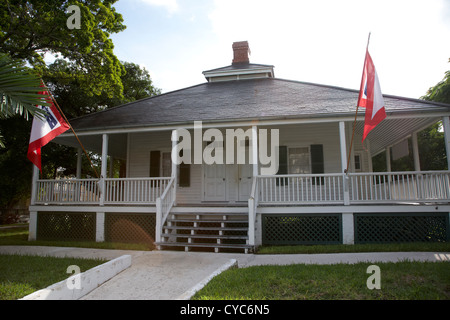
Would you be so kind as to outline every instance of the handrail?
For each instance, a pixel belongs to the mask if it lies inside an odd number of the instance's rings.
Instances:
[[[257,176],[254,176],[253,179],[252,183],[252,187],[249,200],[248,201],[248,208],[249,212],[248,217],[248,244],[254,246],[255,244],[255,240],[256,218],[256,212],[258,205],[259,198],[258,185],[258,180]]]
[[[163,227],[166,221],[170,211],[173,206],[175,202],[176,198],[175,178],[173,176],[169,182],[162,195],[156,199],[156,228],[155,239],[157,243],[161,241],[162,237],[161,236]]]

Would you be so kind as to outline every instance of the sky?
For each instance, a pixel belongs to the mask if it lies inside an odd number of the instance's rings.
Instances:
[[[359,90],[368,36],[371,32],[369,50],[377,71],[382,92],[386,94],[415,98],[425,95],[428,89],[443,79],[446,71],[450,69],[450,0],[308,0],[120,0],[113,5],[123,16],[127,30],[111,36],[115,46],[114,52],[120,60],[137,63],[149,71],[155,86],[161,89],[163,93],[207,82],[201,72],[230,65],[233,57],[232,42],[248,40],[251,52],[250,63],[274,65],[276,78],[316,83]]]

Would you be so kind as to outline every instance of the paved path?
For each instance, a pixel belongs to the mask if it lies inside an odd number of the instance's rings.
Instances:
[[[0,246],[0,254],[21,254],[63,257],[102,258],[110,260],[128,253],[132,258],[133,265],[82,298],[86,300],[126,300],[130,299],[139,300],[146,299],[157,300],[188,299],[215,275],[232,266],[236,265],[241,268],[259,265],[314,264],[325,264],[371,262],[397,262],[405,260],[424,261],[450,261],[450,252],[413,252],[318,254],[266,255],[188,252],[111,250],[74,248],[32,246]]]

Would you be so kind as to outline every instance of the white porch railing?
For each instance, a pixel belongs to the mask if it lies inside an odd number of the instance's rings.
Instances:
[[[258,181],[259,204],[278,204],[287,203],[292,204],[339,203],[344,202],[344,190],[343,183],[344,175],[339,173],[334,174],[313,174],[257,176]]]
[[[101,201],[101,180],[97,179],[57,179],[53,180],[37,180],[37,184],[35,200],[36,204],[95,204],[99,205]],[[111,178],[104,179],[104,193],[103,204],[156,204],[156,199],[160,197],[169,184],[171,177],[159,177],[157,178],[121,178],[117,179]]]
[[[349,193],[351,203],[376,203],[391,202],[412,201],[419,202],[450,201],[450,171],[416,171],[416,172],[356,173],[349,174]]]
[[[162,195],[169,183],[170,177],[168,178],[109,178],[105,179],[105,197],[104,204],[115,204],[119,203],[124,204],[130,204],[134,203],[143,204],[155,204],[158,197]]]
[[[53,204],[76,203],[81,203],[92,204],[99,203],[100,199],[100,190],[98,182],[98,179],[57,179],[53,180],[37,180],[37,184],[35,202],[37,204]]]
[[[351,173],[347,175],[341,173],[331,174],[280,175],[264,176],[257,176],[256,191],[259,197],[258,203],[262,205],[294,204],[342,204],[347,205],[352,204],[371,203],[416,202],[450,201],[450,171],[421,171],[419,172],[389,172]]]
[[[175,178],[171,178],[165,190],[161,196],[157,198],[156,203],[156,225],[155,238],[156,242],[161,242],[162,229],[165,223],[171,209],[174,205],[176,200],[176,187]]]

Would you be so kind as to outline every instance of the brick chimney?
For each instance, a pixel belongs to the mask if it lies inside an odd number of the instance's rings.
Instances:
[[[249,59],[250,51],[249,45],[247,41],[242,41],[240,42],[234,42],[232,46],[234,54],[234,57],[232,63],[233,65],[238,64],[249,63]]]

